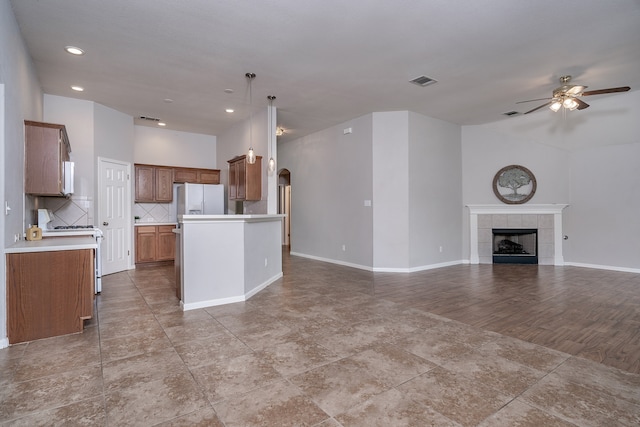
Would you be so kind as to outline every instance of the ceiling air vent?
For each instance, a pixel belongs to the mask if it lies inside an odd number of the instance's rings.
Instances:
[[[432,84],[437,83],[437,80],[431,78],[423,75],[410,80],[410,84],[411,83],[424,87]]]
[[[519,112],[515,111],[511,111],[503,113],[503,115],[510,116],[512,116],[520,114]]]
[[[149,121],[156,122],[160,122],[160,120],[159,118],[155,118],[146,116],[140,116],[139,119]]]

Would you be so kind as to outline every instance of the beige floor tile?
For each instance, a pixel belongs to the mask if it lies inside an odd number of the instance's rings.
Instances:
[[[407,399],[413,400],[431,408],[435,411],[464,426],[472,426],[478,423],[496,411],[509,402],[510,398],[483,383],[468,377],[454,373],[442,368],[435,368],[397,387]]]
[[[218,417],[214,410],[210,407],[206,407],[189,414],[180,416],[169,421],[158,424],[153,427],[225,427]]]
[[[316,405],[313,400],[301,393],[299,389],[284,381],[280,381],[271,385],[231,399],[226,400],[214,405],[214,408],[226,427],[296,427],[315,426],[330,417]]]
[[[407,399],[397,389],[392,389],[373,397],[365,402],[335,417],[343,427],[379,427],[402,426],[416,426],[425,427],[429,426],[448,427],[460,427],[460,424],[413,400]]]
[[[272,365],[279,373],[285,377],[296,375],[314,368],[342,358],[311,339],[299,338],[290,340],[267,347],[256,354]]]
[[[343,412],[390,388],[389,385],[378,379],[365,369],[361,364],[349,359],[344,359],[325,365],[291,378],[290,381],[297,386],[326,412],[333,416]]]
[[[59,407],[102,395],[103,390],[100,366],[95,366],[65,372],[22,382],[14,382],[5,386],[0,389],[0,422],[21,417],[45,410]]]
[[[103,369],[104,387],[106,391],[122,388],[128,388],[140,383],[156,381],[171,375],[188,372],[186,367],[176,352],[173,348],[170,348],[150,353],[145,353],[114,361],[103,364]]]
[[[518,400],[514,400],[504,407],[480,423],[477,427],[576,427],[576,425],[568,422],[524,403]]]
[[[214,360],[209,364],[190,369],[193,376],[200,386],[208,400],[212,403],[247,393],[271,383],[282,380],[282,376],[276,371],[268,361],[253,354],[249,354],[227,359]]]
[[[18,427],[53,426],[85,426],[89,427],[94,426],[106,426],[106,413],[104,407],[104,398],[100,396],[57,408],[37,412],[33,414],[10,422],[6,424],[7,426]]]
[[[146,353],[150,353],[173,347],[163,330],[159,329],[155,329],[150,332],[136,333],[115,338],[105,339],[101,340],[101,348],[102,362],[106,363]]]
[[[544,378],[524,393],[521,398],[525,402],[544,411],[580,426],[640,426],[640,406],[623,399],[601,392],[594,388],[566,380],[557,374],[553,373]]]
[[[183,415],[190,414],[209,405],[197,385],[189,373],[180,373],[166,375],[159,379],[147,382],[134,382],[125,387],[116,388],[106,393],[106,401],[107,421],[108,425],[117,426],[130,426],[153,425],[173,419]]]

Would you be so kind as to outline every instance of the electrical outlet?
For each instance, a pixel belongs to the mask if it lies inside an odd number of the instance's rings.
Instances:
[[[443,246],[440,246],[439,248],[439,252],[442,253],[443,251]]]
[[[268,260],[266,257],[264,260],[264,265],[266,268],[268,264]]]
[[[14,237],[14,242],[18,242],[20,239],[20,234],[18,233],[19,234],[15,234]]]
[[[344,243],[342,246],[342,251],[346,251],[346,246]]]

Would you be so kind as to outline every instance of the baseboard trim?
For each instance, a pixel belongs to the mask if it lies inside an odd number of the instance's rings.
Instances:
[[[640,274],[640,269],[634,268],[621,267],[613,266],[599,265],[595,264],[583,263],[569,262],[565,261],[564,264],[566,266],[570,266],[595,269],[606,270],[631,273]]]
[[[425,265],[416,267],[404,268],[373,267],[350,263],[342,261],[294,252],[290,252],[290,255],[306,258],[329,263],[355,268],[372,272],[410,273],[457,265],[464,264],[464,260],[458,260],[435,264]]]
[[[240,302],[245,301],[265,288],[283,276],[282,272],[275,275],[247,293],[238,296],[202,301],[184,304],[181,300],[180,305],[183,311],[188,311],[198,309]]]
[[[3,337],[5,338],[0,339],[0,349],[9,347],[9,342],[8,337]]]
[[[355,268],[368,271],[373,271],[372,267],[356,264],[345,262],[343,261],[326,258],[305,254],[291,251],[289,255],[297,256],[310,259],[345,266]]]

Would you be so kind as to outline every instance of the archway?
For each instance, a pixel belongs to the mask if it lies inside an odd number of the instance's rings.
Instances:
[[[289,251],[291,244],[291,176],[289,169],[281,169],[278,174],[278,214],[284,214],[282,236],[282,243]]]

